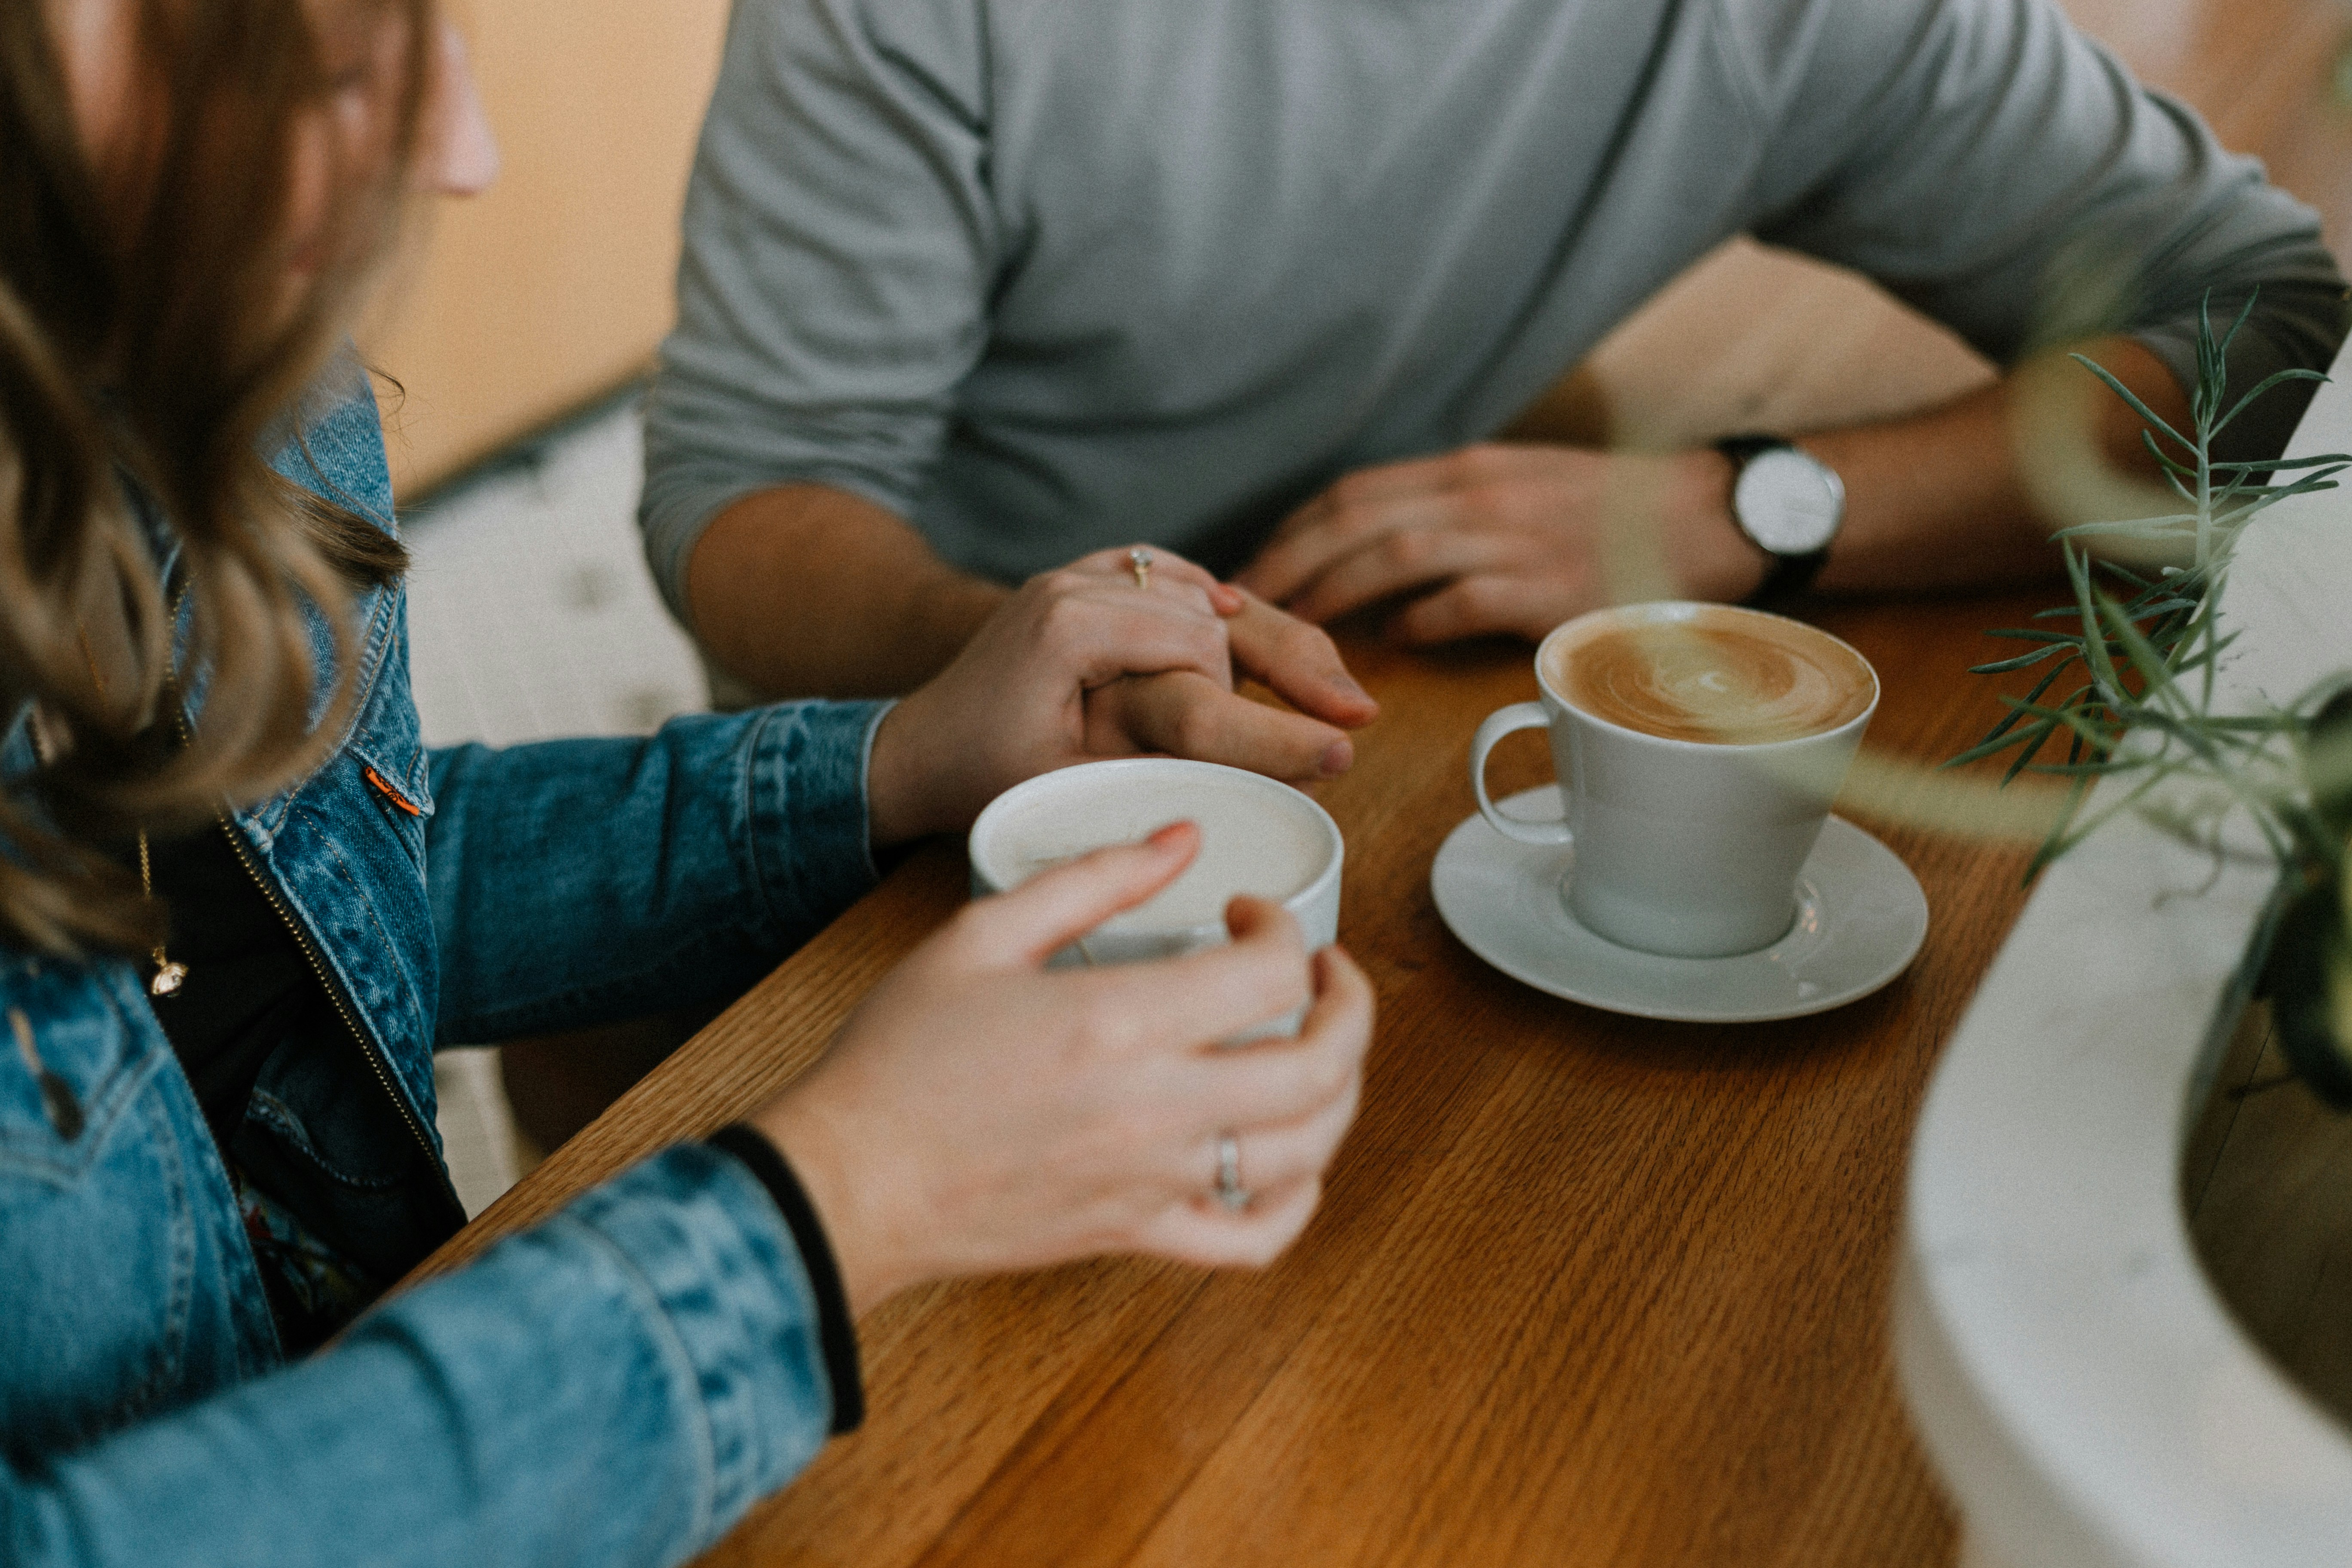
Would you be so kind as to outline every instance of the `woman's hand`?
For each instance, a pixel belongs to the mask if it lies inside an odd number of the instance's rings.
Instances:
[[[1236,899],[1227,913],[1233,942],[1171,962],[1046,973],[1045,959],[1110,915],[1149,899],[1180,872],[1198,848],[1198,829],[1179,823],[1139,845],[1102,850],[967,908],[876,987],[811,1073],[752,1121],[784,1152],[824,1221],[854,1311],[927,1279],[1034,1268],[1112,1251],[1149,1253],[1206,1265],[1265,1265],[1303,1229],[1319,1197],[1321,1174],[1354,1114],[1372,1015],[1371,991],[1359,969],[1336,946],[1308,958],[1289,914],[1265,900]],[[1220,1135],[1234,1133],[1250,1205],[1230,1212],[1213,1197]],[[1225,1049],[1217,1044],[1311,998],[1300,1036]]]
[[[1365,723],[1377,709],[1347,675],[1325,634],[1242,594],[1181,557],[1153,548],[1147,586],[1138,586],[1127,550],[1104,551],[1030,580],[989,618],[946,670],[906,698],[884,721],[867,769],[870,834],[877,846],[966,826],[995,795],[1039,773],[1092,759],[1157,752],[1241,766],[1283,777],[1313,779],[1343,770],[1353,756],[1341,724]],[[1248,700],[1233,691],[1235,662],[1309,712],[1290,712]]]

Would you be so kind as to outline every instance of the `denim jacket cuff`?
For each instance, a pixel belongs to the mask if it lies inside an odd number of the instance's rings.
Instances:
[[[762,713],[751,746],[749,803],[751,837],[760,884],[769,909],[783,921],[814,914],[818,924],[869,890],[880,879],[872,853],[866,786],[873,739],[891,702],[806,702],[782,704]]]
[[[565,1216],[593,1229],[633,1265],[650,1294],[685,1375],[678,1396],[701,1411],[709,1505],[697,1552],[709,1545],[758,1500],[787,1483],[825,1442],[834,1400],[825,1368],[816,1294],[792,1236],[767,1192],[740,1162],[707,1145],[678,1145],[590,1192],[569,1207]]]

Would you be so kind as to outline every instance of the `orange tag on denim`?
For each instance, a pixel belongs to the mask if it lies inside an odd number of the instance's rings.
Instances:
[[[370,766],[363,769],[364,776],[368,782],[399,809],[413,816],[422,816],[422,810],[392,786],[376,770]]]

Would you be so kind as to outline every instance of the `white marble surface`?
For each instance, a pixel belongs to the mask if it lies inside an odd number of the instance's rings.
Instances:
[[[2225,865],[2125,817],[2045,874],[1939,1064],[1914,1143],[1895,1313],[1897,1366],[1916,1427],[1964,1521],[1972,1562],[2029,1565],[2341,1564],[2352,1559],[2352,1438],[2277,1373],[2230,1319],[2194,1257],[2179,1194],[2181,1142],[2244,998],[2248,949],[2275,883],[2274,869],[2251,859]],[[2221,687],[2237,706],[2294,698],[2327,671],[2352,665],[2352,491],[2285,502],[2250,526],[2223,602],[2227,625],[2245,630]],[[2323,388],[2299,432],[2295,452],[2352,451],[2352,384]]]

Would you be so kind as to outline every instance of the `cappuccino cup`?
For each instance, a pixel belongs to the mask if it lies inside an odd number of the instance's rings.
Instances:
[[[976,819],[967,845],[975,895],[1004,892],[1045,869],[1106,846],[1132,843],[1177,820],[1193,820],[1202,833],[1196,858],[1176,879],[1145,903],[1113,916],[1051,959],[1049,966],[1121,963],[1173,957],[1227,942],[1223,910],[1232,898],[1246,894],[1280,903],[1298,921],[1308,952],[1336,942],[1344,847],[1337,824],[1311,797],[1274,779],[1220,764],[1170,758],[1133,758],[1079,764],[1034,777],[997,796]],[[1296,1033],[1303,1008],[1244,1037]]]
[[[1574,846],[1565,896],[1570,913],[1590,931],[1627,949],[1699,959],[1749,952],[1777,942],[1796,918],[1796,881],[1878,702],[1879,682],[1868,661],[1841,639],[1787,617],[1721,605],[1666,602],[1606,608],[1565,623],[1547,636],[1534,658],[1541,700],[1500,709],[1478,727],[1470,753],[1470,776],[1481,815],[1497,831],[1521,843]],[[1503,816],[1490,799],[1484,776],[1491,749],[1510,732],[1547,728],[1566,810],[1564,819],[1532,821]]]

